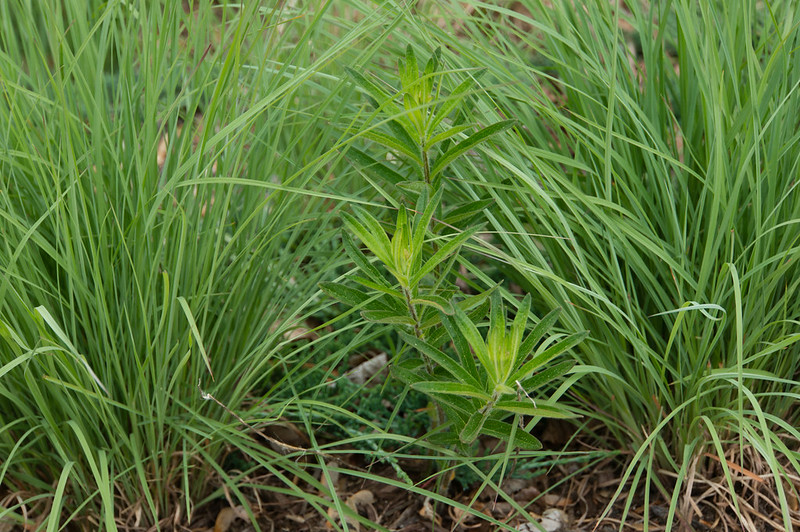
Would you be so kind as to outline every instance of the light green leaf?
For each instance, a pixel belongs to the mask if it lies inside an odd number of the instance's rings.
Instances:
[[[564,361],[543,370],[528,378],[521,381],[520,384],[525,391],[529,393],[534,390],[562,376],[570,370],[575,365],[574,361]],[[509,380],[510,384],[515,384],[518,380]]]
[[[543,338],[545,334],[554,324],[561,312],[561,308],[559,307],[549,312],[546,316],[542,318],[524,340],[518,351],[520,359],[518,359],[518,363],[521,363],[524,358],[531,352],[539,341]]]

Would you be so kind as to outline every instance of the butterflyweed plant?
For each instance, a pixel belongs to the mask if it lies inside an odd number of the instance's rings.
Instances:
[[[530,393],[568,373],[574,363],[568,360],[537,371],[584,338],[583,332],[556,339],[544,337],[558,317],[559,309],[551,311],[526,335],[531,303],[530,294],[520,302],[509,328],[499,286],[465,298],[453,281],[455,265],[459,263],[462,246],[479,230],[479,225],[453,232],[455,222],[475,221],[487,204],[485,200],[452,206],[440,223],[434,215],[442,211],[445,186],[443,170],[460,156],[514,125],[512,120],[499,121],[461,138],[474,124],[447,125],[449,115],[458,113],[476,82],[471,78],[459,84],[447,97],[443,96],[439,49],[433,53],[420,76],[414,50],[410,45],[399,63],[400,92],[390,92],[363,74],[350,69],[351,78],[371,97],[376,116],[386,115],[386,132],[367,128],[361,135],[389,149],[398,161],[404,159],[417,181],[407,179],[396,170],[353,148],[356,161],[373,175],[379,175],[406,192],[416,203],[413,212],[401,203],[389,236],[380,221],[363,209],[354,206],[355,215],[342,213],[345,229],[342,234],[343,247],[357,269],[349,278],[361,287],[357,289],[338,282],[321,282],[321,290],[346,304],[359,308],[365,320],[393,325],[409,350],[392,367],[394,375],[415,389],[428,395],[437,405],[432,427],[450,430],[432,431],[429,437],[437,443],[456,446],[470,444],[482,433],[507,441],[510,446],[531,450],[541,448],[541,443],[526,430],[517,430],[521,416],[546,417],[573,417],[572,413],[548,400],[534,400]],[[350,234],[359,238],[375,261],[357,246]],[[479,331],[488,312],[488,327],[485,336]]]

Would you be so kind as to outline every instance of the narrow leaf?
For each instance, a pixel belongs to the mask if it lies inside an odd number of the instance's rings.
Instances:
[[[455,360],[438,349],[414,336],[403,331],[399,331],[400,336],[405,342],[444,369],[459,381],[477,389],[481,388],[480,383]]]
[[[520,356],[524,358],[531,353],[540,340],[544,337],[545,333],[552,327],[560,314],[562,308],[558,307],[549,312],[545,317],[543,317],[525,339],[521,345],[519,351]]]
[[[422,163],[419,147],[413,145],[408,145],[397,138],[374,130],[369,130],[361,133],[362,136],[397,152],[401,153],[412,160],[412,161],[421,167]]]
[[[398,106],[392,102],[393,98],[390,94],[385,91],[375,83],[359,72],[349,67],[344,68],[358,86],[370,96],[377,101],[379,108],[384,110],[390,114],[398,114],[400,111]]]
[[[443,219],[442,221],[450,225],[453,225],[469,219],[474,216],[483,212],[487,208],[494,203],[494,199],[489,198],[468,203],[450,211]]]
[[[463,125],[455,126],[439,133],[426,141],[422,149],[429,149],[437,144],[453,137],[473,127],[471,124],[465,124]]]
[[[520,384],[524,390],[528,393],[564,375],[575,365],[574,361],[564,361],[545,369],[526,379],[521,381]],[[517,381],[509,381],[514,385]]]
[[[477,357],[479,361],[486,371],[491,373],[492,369],[492,365],[489,356],[485,343],[476,326],[458,306],[455,307],[454,320],[457,326]],[[496,384],[494,381],[492,385]]]
[[[463,243],[477,232],[477,228],[472,228],[461,233],[450,240],[439,249],[414,275],[410,281],[411,286],[415,286],[423,277],[432,271],[435,267],[446,259],[450,254],[455,252]]]
[[[322,291],[329,296],[342,302],[352,307],[356,307],[364,303],[370,299],[370,297],[359,290],[337,283],[331,282],[320,282],[319,286]]]
[[[389,288],[391,287],[386,280],[364,254],[356,245],[348,233],[343,230],[342,235],[343,244],[346,252],[349,257],[363,273],[369,276],[372,281],[379,285]]]
[[[376,231],[372,228],[367,227],[349,213],[343,212],[342,217],[347,229],[362,241],[371,252],[385,265],[391,265],[391,253],[388,238],[383,230]],[[379,238],[381,234],[384,238]],[[373,220],[376,224],[378,222]]]
[[[377,161],[365,153],[357,149],[350,147],[347,151],[345,157],[357,167],[363,171],[382,179],[389,183],[396,185],[406,179],[403,176],[384,164]]]
[[[431,381],[425,382],[417,382],[412,385],[413,388],[423,393],[430,394],[444,394],[471,397],[481,400],[483,402],[487,402],[492,398],[489,394],[475,387],[460,383],[453,382]]]
[[[537,450],[542,448],[541,442],[536,438],[524,430],[515,427],[507,423],[496,420],[487,420],[482,430],[483,434],[501,439],[516,447],[526,450]],[[511,440],[513,431],[513,441]]]
[[[416,324],[411,317],[398,314],[394,311],[366,310],[361,313],[365,320],[381,323],[397,325],[408,325],[412,326]]]
[[[581,342],[588,334],[587,330],[582,332],[575,333],[560,341],[534,357],[513,374],[508,380],[512,383],[517,380],[523,380],[532,374],[535,370],[548,362],[553,358]]]
[[[431,172],[431,177],[435,176],[454,160],[471,149],[493,136],[507,130],[515,124],[515,120],[505,120],[491,125],[471,135],[459,143],[452,147],[438,158]]]
[[[419,304],[435,308],[448,315],[452,315],[454,311],[451,303],[442,297],[435,295],[425,295],[411,300],[412,304]]]
[[[477,411],[472,414],[466,424],[460,432],[459,435],[459,439],[466,444],[472,443],[479,435],[488,417],[490,410],[487,409],[485,412]]]
[[[495,407],[496,409],[516,414],[532,416],[538,416],[552,418],[566,419],[579,417],[578,415],[553,405],[538,403],[534,404],[533,402],[523,400],[519,401],[515,400],[502,400],[496,402]]]
[[[468,78],[459,84],[448,96],[443,98],[443,103],[436,111],[434,120],[432,120],[427,131],[427,135],[430,135],[435,129],[451,112],[462,104],[467,96],[467,92],[475,85],[474,79]]]

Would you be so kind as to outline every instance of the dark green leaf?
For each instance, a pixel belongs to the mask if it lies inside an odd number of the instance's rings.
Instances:
[[[429,344],[403,331],[399,331],[401,338],[412,347],[420,352],[448,372],[459,381],[478,389],[482,388],[480,383],[455,360],[451,357]]]
[[[512,374],[508,381],[512,382],[525,379],[532,374],[535,370],[548,362],[553,358],[581,342],[589,333],[585,331],[583,332],[575,333],[560,341],[534,357],[526,363],[518,370]]]
[[[451,211],[444,217],[443,221],[451,226],[468,220],[478,214],[494,203],[494,199],[484,199],[468,203],[457,208]]]
[[[374,130],[368,130],[360,133],[366,138],[397,152],[401,153],[409,158],[418,165],[421,166],[422,162],[420,152],[418,147],[414,145],[408,145],[397,138]]]
[[[508,129],[515,124],[516,120],[505,120],[491,125],[471,135],[459,143],[452,147],[438,158],[431,171],[431,177],[435,176],[454,160],[460,156],[491,137]]]
[[[362,311],[362,315],[366,320],[381,323],[397,325],[407,325],[412,326],[416,324],[411,317],[396,313],[393,311],[369,310],[367,311]]]
[[[520,382],[520,384],[525,391],[529,393],[534,390],[562,376],[570,370],[575,364],[573,361],[566,361],[554,365],[541,371],[530,377]],[[516,380],[510,381],[513,385],[516,381]]]
[[[540,321],[528,335],[520,346],[519,352],[521,356],[526,357],[544,336],[547,331],[552,327],[560,314],[561,310],[560,307],[552,310],[544,317]]]
[[[384,180],[389,183],[396,185],[406,179],[403,176],[384,164],[377,161],[365,153],[357,149],[350,147],[346,153],[345,157],[361,170]]]
[[[444,298],[434,295],[425,295],[412,299],[411,303],[423,305],[435,308],[447,315],[452,315],[454,311],[450,302]]]
[[[535,404],[529,400],[523,400],[518,401],[514,400],[505,400],[497,401],[495,405],[496,409],[516,414],[532,416],[539,416],[543,417],[565,419],[578,417],[577,415],[557,406],[539,403]]]
[[[350,258],[363,273],[369,276],[372,281],[387,288],[391,287],[386,280],[377,269],[358,248],[348,233],[343,230],[342,238],[345,251]]]
[[[456,326],[451,317],[447,316],[442,316],[441,321],[452,341],[463,368],[472,375],[476,382],[480,382],[480,377],[472,354],[470,350],[469,345],[464,337]]]
[[[356,307],[364,303],[370,299],[369,295],[365,294],[359,290],[337,283],[329,282],[320,282],[319,285],[321,290],[329,296],[342,302],[350,306]]]
[[[459,434],[459,439],[464,443],[471,443],[478,437],[489,415],[489,411],[484,412],[476,411],[472,413],[472,414],[464,427]]]
[[[487,403],[491,398],[489,394],[477,388],[464,384],[453,382],[431,381],[426,382],[417,382],[412,385],[413,388],[423,393],[436,395],[437,394],[455,395],[463,397],[473,397]]]
[[[457,235],[446,243],[440,248],[434,254],[414,275],[410,281],[410,286],[416,286],[423,277],[432,271],[436,266],[442,262],[451,254],[455,252],[463,243],[474,235],[477,230],[476,228],[472,228]]]
[[[538,439],[521,429],[500,421],[491,419],[486,421],[482,430],[483,434],[501,439],[515,446],[525,450],[536,450],[541,449],[542,445]],[[512,430],[514,434],[512,443],[511,439]]]

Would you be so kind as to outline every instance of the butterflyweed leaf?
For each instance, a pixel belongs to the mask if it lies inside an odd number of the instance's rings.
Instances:
[[[426,232],[435,211],[441,200],[443,188],[439,188],[428,201],[424,211],[419,216],[415,222],[412,247],[414,255],[412,262],[415,263],[421,258]],[[418,265],[415,264],[415,269],[418,269]],[[420,199],[424,199],[423,195]]]
[[[428,98],[431,97],[433,91],[434,75],[438,69],[441,52],[441,48],[439,46],[433,53],[426,64],[424,71],[424,93]]]
[[[461,106],[465,100],[468,92],[475,84],[474,79],[467,79],[462,82],[447,96],[443,98],[443,102],[435,112],[435,117],[431,121],[426,132],[428,138],[432,135],[436,127],[455,109]]]
[[[536,416],[564,419],[580,417],[578,415],[563,408],[554,405],[538,402],[519,400],[500,400],[495,403],[494,409],[521,415]]]
[[[473,228],[465,231],[459,234],[450,240],[440,248],[437,251],[413,276],[409,283],[415,287],[423,277],[432,271],[436,266],[442,262],[451,254],[455,252],[463,243],[477,232],[477,228]]]
[[[462,367],[471,375],[476,382],[480,382],[480,377],[472,354],[470,350],[469,345],[464,337],[460,332],[450,316],[445,315],[441,317],[441,322],[450,337]]]
[[[353,224],[355,220],[345,212],[342,213],[345,218],[345,222],[361,232],[353,231],[381,262],[388,266],[392,266],[391,244],[386,232],[381,225],[371,214],[357,206],[353,206],[354,211],[360,220],[361,223],[357,225]]]
[[[346,71],[358,86],[363,90],[377,102],[379,108],[391,115],[399,114],[400,110],[398,106],[393,103],[394,96],[391,95],[361,73],[350,67],[345,67]]]
[[[508,382],[514,382],[518,380],[523,380],[530,376],[534,371],[545,364],[558,355],[578,344],[588,335],[588,330],[570,335],[531,359],[509,377]]]
[[[525,339],[518,350],[518,358],[515,365],[521,364],[533,350],[546,333],[554,324],[561,312],[561,308],[559,307],[554,309],[541,319]]]
[[[469,225],[473,218],[480,214],[487,208],[494,203],[494,200],[490,198],[471,202],[456,208],[446,214],[442,221],[449,225],[454,225],[458,223],[464,223],[464,225]]]
[[[343,245],[348,256],[364,274],[366,274],[374,283],[390,289],[390,285],[379,271],[367,258],[355,244],[349,234],[343,230],[342,235]]]
[[[330,282],[320,282],[319,286],[322,291],[329,296],[342,302],[352,307],[357,307],[363,304],[371,298],[359,290],[338,283]]]
[[[504,381],[510,376],[510,372],[515,368],[517,363],[521,360],[519,353],[528,318],[530,312],[531,298],[530,294],[527,294],[519,305],[513,322],[510,331],[506,338],[506,351],[511,358],[504,374]]]
[[[403,331],[399,331],[401,338],[409,345],[427,357],[453,376],[454,378],[463,383],[477,389],[481,388],[480,383],[454,359],[428,343],[418,338]]]
[[[470,129],[473,126],[465,124],[465,125],[456,126],[441,132],[426,141],[422,149],[429,149],[437,144],[457,135],[461,133],[466,130]]]
[[[392,136],[373,130],[368,130],[360,133],[366,138],[384,146],[396,152],[404,155],[413,161],[416,165],[421,165],[422,163],[418,146],[414,145],[408,145],[396,136]]]
[[[409,90],[419,77],[418,63],[413,47],[409,44],[406,49],[405,62],[406,60],[406,66],[402,82],[404,90]]]
[[[433,377],[423,371],[424,363],[421,359],[411,359],[395,363],[391,366],[391,373],[402,382],[407,385],[411,385],[418,382],[423,382]]]
[[[435,177],[448,165],[454,160],[479,144],[500,133],[510,128],[515,124],[516,120],[507,120],[498,122],[478,131],[449,149],[437,159],[431,171],[431,177]]]
[[[427,190],[429,186],[422,181],[404,181],[396,184],[397,187],[403,190],[411,193],[415,195],[419,195]]]
[[[404,287],[408,287],[408,279],[412,256],[412,251],[411,244],[412,242],[409,225],[407,211],[405,207],[401,205],[398,214],[396,225],[396,229],[391,241],[393,258],[393,263],[396,277]]]
[[[508,423],[492,419],[490,419],[485,422],[481,431],[483,434],[503,440],[513,447],[528,450],[539,450],[542,446],[541,442],[536,438],[530,434]]]
[[[414,125],[414,129],[415,135],[412,136],[420,141],[421,141],[424,129],[423,124],[423,118],[422,114],[424,110],[419,107],[419,103],[415,96],[409,92],[404,93],[403,101],[405,110],[408,117]]]
[[[473,412],[469,419],[462,429],[459,434],[459,438],[461,442],[467,444],[471,443],[476,439],[488,418],[490,411],[488,408],[485,412],[479,411]]]
[[[446,315],[452,315],[454,311],[451,303],[447,300],[439,296],[431,294],[419,296],[411,300],[412,304],[418,304],[434,308],[440,311]]]
[[[427,381],[423,382],[418,382],[412,385],[412,388],[423,393],[434,396],[438,394],[453,395],[464,397],[472,397],[485,402],[490,400],[491,396],[481,389],[461,383],[442,381]]]
[[[401,292],[391,287],[379,283],[375,283],[370,280],[356,275],[349,277],[354,281],[366,287],[386,294],[405,303],[405,298]]]
[[[414,326],[415,322],[412,318],[406,315],[399,314],[394,311],[380,310],[367,310],[361,312],[362,315],[366,320],[380,323],[398,325],[405,325]]]
[[[509,364],[509,354],[505,352],[506,345],[505,338],[505,312],[500,293],[496,291],[491,295],[491,304],[489,328],[486,341],[489,358],[492,366],[490,371],[492,375],[492,380],[498,384],[504,383],[506,374],[506,368]]]
[[[547,368],[520,382],[522,389],[529,393],[550,382],[563,376],[574,367],[575,363],[574,361],[565,361],[552,365]]]
[[[492,388],[496,383],[493,379],[493,366],[488,353],[487,347],[475,324],[470,320],[462,309],[457,306],[455,306],[454,320],[457,327],[475,354],[480,364],[488,374],[492,380],[489,382]]]
[[[399,173],[361,151],[351,147],[346,153],[345,157],[361,170],[374,176],[384,180],[389,183],[396,185],[406,179]]]

